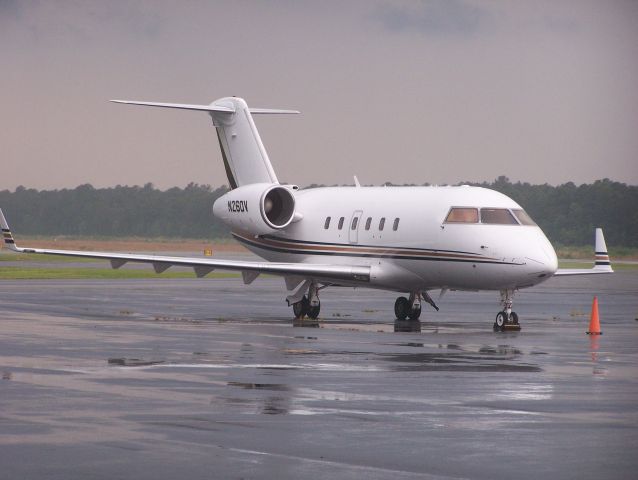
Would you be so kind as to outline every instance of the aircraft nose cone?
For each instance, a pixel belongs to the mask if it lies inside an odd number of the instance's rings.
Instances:
[[[554,249],[543,233],[540,230],[531,240],[527,245],[526,257],[528,280],[530,275],[534,284],[539,283],[549,278],[554,275],[558,267],[557,257]]]
[[[539,245],[541,254],[539,257],[544,265],[543,273],[548,276],[552,276],[556,272],[558,268],[558,264],[557,257],[555,251],[553,247],[546,237],[542,234],[542,238],[539,239]]]

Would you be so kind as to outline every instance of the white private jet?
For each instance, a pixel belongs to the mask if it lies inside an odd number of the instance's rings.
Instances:
[[[555,251],[543,232],[515,201],[496,191],[471,186],[419,187],[362,187],[355,178],[355,187],[334,187],[300,190],[296,185],[280,185],[253,120],[253,114],[289,114],[298,111],[249,108],[242,98],[226,97],[207,105],[195,105],[113,100],[119,103],[207,112],[212,117],[221,149],[224,165],[231,190],[213,204],[213,214],[230,227],[235,239],[266,261],[262,262],[118,253],[78,251],[17,247],[1,210],[0,219],[6,247],[17,252],[108,259],[114,269],[128,262],[151,263],[158,274],[175,265],[193,267],[198,278],[218,269],[241,272],[245,283],[250,284],[262,273],[283,276],[289,294],[286,299],[297,318],[318,318],[320,310],[319,290],[331,286],[367,287],[405,293],[396,299],[394,310],[398,320],[419,320],[422,300],[439,310],[428,292],[454,290],[500,290],[502,310],[497,314],[494,328],[499,331],[518,324],[518,316],[512,309],[514,291],[541,283],[555,275],[571,275],[612,273],[602,230],[595,229],[595,265],[592,269],[558,270]]]

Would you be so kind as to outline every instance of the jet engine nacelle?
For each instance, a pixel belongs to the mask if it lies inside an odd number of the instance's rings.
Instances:
[[[270,233],[285,228],[292,222],[295,215],[295,199],[291,188],[277,184],[258,183],[241,186],[230,191],[215,201],[213,208],[214,215],[232,228],[242,230],[257,235]]]

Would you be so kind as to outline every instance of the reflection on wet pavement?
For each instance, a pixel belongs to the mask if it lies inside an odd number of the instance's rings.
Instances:
[[[246,288],[221,282],[37,282],[27,284],[0,283],[3,316],[0,331],[0,464],[5,478],[211,478],[317,478],[503,478],[574,477],[623,478],[638,466],[625,447],[638,443],[638,328],[625,320],[628,311],[637,310],[623,291],[619,298],[599,297],[604,308],[603,337],[585,337],[586,318],[570,316],[578,289],[548,289],[517,309],[526,313],[524,332],[497,334],[478,312],[491,312],[496,302],[490,295],[466,296],[456,304],[450,291],[445,310],[421,320],[420,331],[395,332],[394,320],[386,318],[388,299],[376,293],[336,291],[324,304],[340,305],[339,317],[328,312],[319,329],[292,328],[285,309],[279,310],[280,284],[274,278],[255,283],[259,295],[245,296]],[[263,310],[263,304],[275,305],[271,311],[256,319],[251,312]],[[591,302],[587,292],[581,294],[584,306]]]

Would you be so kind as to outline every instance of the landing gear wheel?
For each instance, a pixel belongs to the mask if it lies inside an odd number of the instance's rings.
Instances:
[[[307,296],[304,296],[300,301],[293,304],[293,311],[295,318],[302,319],[305,315],[309,314],[310,306]]]
[[[501,331],[505,328],[504,327],[507,322],[507,316],[506,312],[500,311],[496,316],[495,322],[494,325],[494,330],[497,331]]]
[[[520,331],[521,329],[519,322],[518,315],[512,310],[513,298],[515,291],[514,289],[504,289],[500,291],[502,311],[497,314],[493,328],[495,332],[502,331],[500,332],[509,331]]]
[[[410,314],[409,312],[408,317],[410,320],[415,320],[413,321],[419,320],[421,313],[421,307],[419,304],[419,307],[415,309],[414,308],[410,310]]]
[[[320,309],[320,304],[319,304],[315,306],[309,306],[308,310],[307,315],[310,319],[315,320],[319,317]]]
[[[405,320],[408,316],[410,312],[411,308],[410,309],[410,304],[407,298],[403,297],[398,297],[395,302],[394,311],[395,311],[395,315],[398,320]]]
[[[509,330],[520,331],[518,316],[513,310],[509,315],[509,319],[506,311],[502,311],[497,314],[496,319],[494,325],[494,331],[501,331]]]

